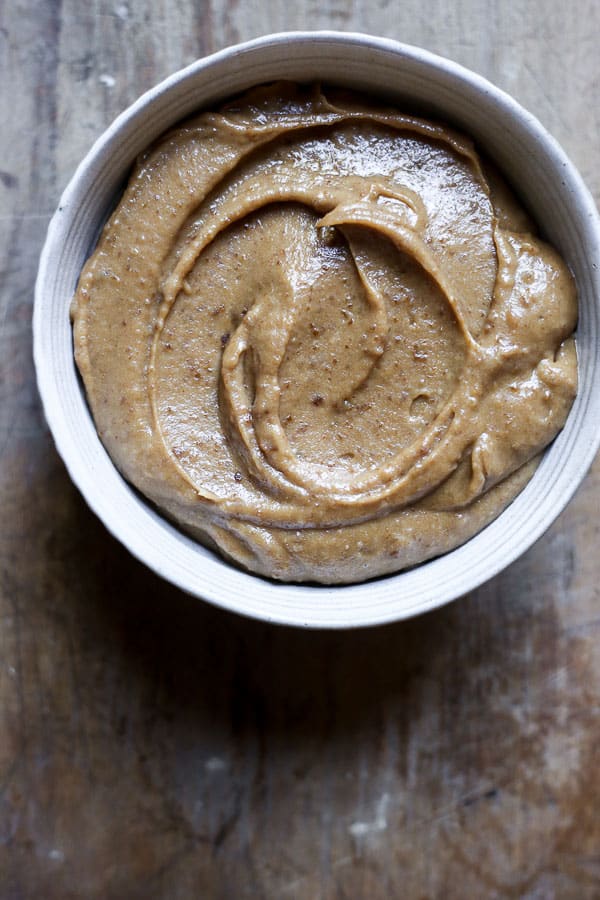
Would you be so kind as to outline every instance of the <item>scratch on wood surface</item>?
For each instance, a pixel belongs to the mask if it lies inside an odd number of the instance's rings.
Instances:
[[[348,829],[351,835],[356,838],[360,838],[386,831],[387,823],[386,813],[390,798],[389,793],[384,793],[381,797],[377,804],[375,818],[369,821],[357,821],[351,824]]]

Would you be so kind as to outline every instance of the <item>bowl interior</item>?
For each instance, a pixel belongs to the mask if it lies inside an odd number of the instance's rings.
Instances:
[[[183,70],[151,90],[118,118],[93,147],[71,181],[50,224],[38,275],[34,321],[35,359],[41,396],[54,439],[71,475],[92,509],[135,556],[182,589],[226,608],[258,618],[295,625],[350,627],[402,619],[450,601],[482,583],[508,565],[540,536],[566,504],[589,467],[600,441],[596,424],[600,419],[599,363],[600,227],[594,204],[573,165],[537,121],[508,96],[464,68],[416,48],[361,35],[327,33],[295,34],[265,37],[218,53]],[[79,273],[122,186],[135,156],[167,128],[194,112],[256,84],[278,79],[319,80],[375,93],[399,106],[443,119],[471,135],[501,169],[526,204],[547,239],[555,245],[569,263],[578,284],[580,307],[578,339],[580,389],[566,426],[546,454],[533,480],[499,518],[461,548],[412,570],[363,584],[338,587],[284,585],[241,572],[167,523],[119,475],[99,441],[74,364],[68,309]]]

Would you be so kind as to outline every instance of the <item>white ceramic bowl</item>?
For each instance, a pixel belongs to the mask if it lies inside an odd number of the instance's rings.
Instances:
[[[34,320],[34,348],[39,388],[55,443],[75,484],[109,530],[139,559],[164,578],[188,592],[227,609],[269,621],[297,625],[340,628],[377,624],[409,617],[459,597],[501,571],[539,538],[567,503],[589,467],[600,442],[600,221],[592,200],[574,166],[539,122],[507,95],[471,71],[421,49],[360,34],[323,32],[270,35],[223,51],[195,63],[160,83],[121,115],[98,140],[75,173],[50,224],[37,279]],[[532,481],[501,516],[465,545],[444,556],[403,573],[352,586],[327,587],[278,584],[238,570],[170,525],[121,478],[98,439],[73,360],[69,305],[83,263],[90,252],[136,155],[167,128],[191,113],[256,84],[282,78],[305,81],[315,79],[365,90],[447,121],[474,137],[500,167],[528,206],[546,238],[562,252],[577,279],[580,307],[578,338],[580,389],[565,428],[547,452]]]

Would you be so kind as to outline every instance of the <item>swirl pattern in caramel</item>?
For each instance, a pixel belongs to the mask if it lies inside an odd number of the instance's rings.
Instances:
[[[120,470],[170,517],[247,568],[281,579],[346,583],[410,566],[459,545],[496,516],[530,478],[538,455],[562,427],[576,390],[576,294],[568,269],[553,250],[538,239],[502,181],[481,162],[470,141],[445,127],[374,105],[359,96],[279,84],[254,91],[218,112],[205,113],[164,137],[141,158],[124,195],[83,272],[73,304],[75,352],[99,433]]]

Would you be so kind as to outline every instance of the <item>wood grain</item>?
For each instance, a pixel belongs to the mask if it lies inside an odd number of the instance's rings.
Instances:
[[[298,632],[235,618],[180,594],[140,566],[104,531],[70,483],[43,422],[32,367],[30,318],[37,261],[48,219],[77,162],[114,116],[150,85],[204,53],[268,31],[311,27],[369,31],[427,47],[474,68],[514,94],[548,126],[577,163],[596,198],[600,200],[599,7],[595,0],[490,2],[297,0],[292,6],[282,0],[160,0],[156,3],[5,0],[0,5],[0,517],[0,896],[1,900],[89,898],[258,898],[458,900],[465,898],[596,898],[600,896],[600,653],[600,557],[598,553],[600,466],[597,462],[575,499],[547,536],[503,575],[451,606],[405,624],[347,634]]]

